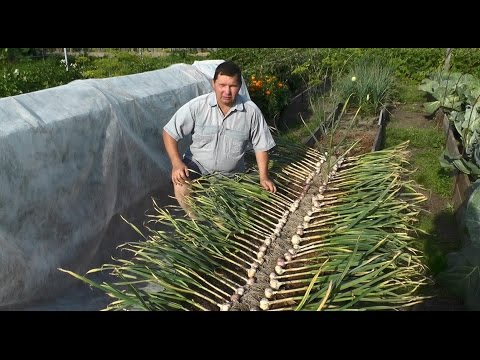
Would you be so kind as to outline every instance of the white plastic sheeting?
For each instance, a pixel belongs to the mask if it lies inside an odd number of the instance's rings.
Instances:
[[[93,260],[101,242],[101,235],[114,215],[123,213],[131,205],[155,189],[163,186],[170,189],[170,163],[164,149],[161,136],[162,128],[180,106],[196,96],[211,91],[211,82],[215,67],[224,60],[211,60],[190,65],[177,64],[164,69],[138,74],[105,79],[78,80],[66,85],[12,97],[0,99],[0,306],[23,303],[51,295],[62,289],[68,275],[56,269],[60,267],[81,273],[92,267]],[[245,85],[241,91],[248,96]]]

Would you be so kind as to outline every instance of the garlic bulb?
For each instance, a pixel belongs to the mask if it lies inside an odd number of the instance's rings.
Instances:
[[[296,234],[292,236],[291,241],[293,245],[296,245],[300,244],[301,240],[302,240],[300,236]]]
[[[260,308],[263,310],[268,310],[269,308],[269,300],[265,298],[262,298],[260,301]]]
[[[220,311],[229,311],[229,310],[231,306],[230,304],[217,304],[219,307]]]

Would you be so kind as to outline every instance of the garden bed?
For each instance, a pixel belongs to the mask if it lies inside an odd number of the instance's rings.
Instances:
[[[360,140],[359,144],[354,148],[350,154],[351,156],[371,151],[376,151],[382,148],[384,141],[386,124],[388,119],[388,113],[387,108],[383,107],[378,116],[359,116],[357,124],[352,127],[349,125],[355,113],[350,112],[344,115],[340,121],[340,125],[333,137],[333,144],[337,144],[345,138],[347,146],[355,140]],[[303,143],[308,146],[314,146],[317,141],[322,137],[322,126],[315,128],[314,135],[304,138]],[[341,110],[343,105],[341,103],[325,122],[329,124],[340,116]]]
[[[353,306],[359,309],[397,309],[410,306],[423,298],[411,295],[407,285],[401,289],[383,278],[396,276],[386,264],[394,261],[408,279],[414,276],[419,284],[425,284],[426,277],[419,257],[413,253],[404,253],[406,247],[400,244],[408,239],[408,235],[392,231],[387,236],[378,219],[388,219],[389,230],[394,230],[397,224],[418,211],[416,203],[425,199],[421,193],[412,198],[406,210],[405,200],[394,197],[403,187],[400,164],[404,163],[406,143],[389,151],[372,151],[381,144],[386,115],[384,110],[379,117],[357,117],[354,127],[349,126],[356,114],[346,114],[340,121],[333,137],[326,136],[327,144],[336,140],[338,131],[342,139],[361,137],[366,146],[354,147],[358,154],[363,152],[367,156],[337,157],[346,151],[336,148],[334,156],[339,162],[330,168],[322,152],[292,144],[282,153],[276,154],[279,160],[288,160],[287,165],[278,169],[277,194],[266,196],[257,190],[257,178],[245,175],[233,182],[229,179],[206,177],[194,185],[197,190],[195,211],[201,220],[192,222],[187,219],[175,219],[167,212],[160,209],[155,222],[173,231],[153,231],[149,238],[153,240],[134,245],[136,255],[132,261],[135,283],[141,283],[139,276],[149,276],[150,270],[140,273],[136,270],[144,266],[150,268],[153,254],[164,254],[156,260],[155,279],[164,290],[152,289],[154,302],[138,302],[137,293],[129,293],[130,300],[124,303],[118,302],[110,308],[143,308],[147,310],[259,310],[278,310],[347,309]],[[378,273],[381,286],[395,286],[399,293],[392,298],[382,296],[382,306],[373,305],[369,299],[379,300],[375,293],[381,288],[375,284],[368,292],[351,288],[354,284],[368,285]],[[129,267],[116,267],[122,279],[130,276]],[[338,286],[342,281],[349,286],[344,289]],[[347,140],[344,147],[349,148],[352,142]],[[111,292],[111,287],[101,287],[106,291]],[[212,261],[216,267],[212,274]]]

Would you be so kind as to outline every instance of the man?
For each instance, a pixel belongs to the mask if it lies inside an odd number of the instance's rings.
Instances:
[[[242,97],[239,93],[242,83],[241,69],[234,63],[227,61],[222,63],[216,68],[213,79],[213,92],[205,94],[191,100],[180,108],[166,125],[163,130],[163,141],[172,165],[172,179],[176,199],[189,216],[193,217],[184,200],[190,189],[186,180],[192,181],[202,175],[214,173],[220,173],[227,176],[245,171],[244,157],[247,146],[250,142],[255,152],[260,178],[260,186],[269,191],[275,193],[276,189],[275,185],[268,175],[268,150],[276,146],[264,117],[260,110],[253,102]],[[182,159],[179,153],[177,141],[192,133],[192,143]]]

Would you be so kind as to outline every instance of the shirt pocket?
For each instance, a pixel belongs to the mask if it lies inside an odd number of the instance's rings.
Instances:
[[[195,131],[192,135],[192,143],[191,147],[198,149],[209,149],[214,147],[214,145],[218,131],[218,127],[214,126],[206,126],[204,127],[195,129]]]
[[[249,141],[249,137],[247,132],[243,132],[234,130],[226,129],[225,131],[226,153],[231,157],[240,157],[245,153],[246,147]]]

